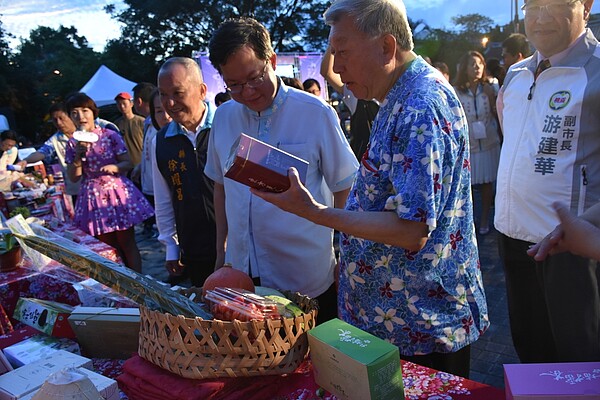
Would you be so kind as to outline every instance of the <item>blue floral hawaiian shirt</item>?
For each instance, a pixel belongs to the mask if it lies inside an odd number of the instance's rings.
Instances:
[[[341,317],[347,322],[395,344],[404,355],[454,352],[474,342],[490,325],[479,263],[473,220],[470,180],[468,130],[464,111],[454,91],[433,68],[418,57],[395,84],[382,104],[373,126],[369,148],[363,159],[345,208],[355,211],[395,212],[399,218],[427,223],[430,235],[424,248],[416,252],[343,234],[340,239],[341,257],[339,300]]]

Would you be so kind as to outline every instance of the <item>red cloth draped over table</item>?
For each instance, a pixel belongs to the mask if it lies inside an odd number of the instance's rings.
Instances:
[[[227,378],[200,380],[185,379],[167,371],[135,355],[123,364],[123,374],[117,377],[120,389],[132,400],[164,400],[266,400],[270,399],[285,400],[299,399],[310,400],[334,400],[338,398],[321,390],[314,380],[310,360],[305,361],[294,373],[281,376],[277,375],[245,378]],[[446,373],[437,371],[408,362],[402,361],[402,368],[406,399],[430,399],[500,400],[505,398],[502,390]]]
[[[86,277],[72,270],[53,260],[39,270],[34,267],[32,261],[25,256],[21,267],[11,272],[0,274],[0,304],[7,316],[12,317],[18,299],[23,296],[59,302],[75,306],[81,304],[78,295],[72,284],[86,279]],[[115,249],[78,229],[66,224],[62,224],[52,229],[55,233],[88,247],[93,251],[102,256],[116,262],[121,262]],[[134,303],[123,297],[123,306],[133,307]]]
[[[94,237],[69,224],[61,224],[54,228],[50,228],[53,232],[74,241],[75,242],[84,245],[101,256],[117,263],[123,263],[116,250],[116,249],[100,241]]]
[[[61,264],[54,262],[44,268],[42,273],[33,268],[30,260],[24,258],[24,265],[13,272],[5,273],[0,274],[0,294],[1,304],[8,316],[11,317],[16,306],[17,301],[22,296],[54,301],[75,306],[80,304],[78,294],[71,284],[65,284],[65,282],[70,283],[82,281],[85,277],[65,268]]]

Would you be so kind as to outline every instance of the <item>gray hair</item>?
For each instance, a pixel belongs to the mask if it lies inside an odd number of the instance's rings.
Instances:
[[[413,50],[414,46],[412,32],[407,19],[406,9],[402,0],[334,0],[331,6],[325,11],[324,15],[325,23],[331,26],[337,22],[344,16],[348,15],[354,19],[357,29],[362,32],[371,37],[378,37],[385,34],[390,34],[395,37],[399,47],[403,50],[408,51]]]
[[[202,83],[204,82],[202,72],[198,63],[194,60],[190,58],[186,57],[173,57],[165,61],[161,67],[158,74],[159,75],[169,71],[175,65],[180,65],[184,67],[187,73],[188,78],[193,82]]]

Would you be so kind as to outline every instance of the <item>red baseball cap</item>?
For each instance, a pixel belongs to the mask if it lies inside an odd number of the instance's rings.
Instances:
[[[115,100],[120,99],[118,98],[122,99],[131,100],[132,98],[132,96],[127,92],[120,92],[115,98]]]

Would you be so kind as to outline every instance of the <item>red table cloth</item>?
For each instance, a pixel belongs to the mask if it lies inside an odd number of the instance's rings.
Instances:
[[[122,391],[132,400],[161,400],[167,398],[171,400],[288,400],[336,400],[337,397],[321,389],[314,381],[311,360],[307,359],[294,373],[280,376],[270,375],[260,377],[195,380],[183,378],[160,368],[136,355],[123,363],[122,372],[116,378]],[[504,399],[504,391],[496,388],[443,372],[438,371],[408,362],[402,361],[402,370],[406,400],[416,399],[499,400]]]
[[[94,369],[104,375],[117,380],[122,390],[121,399],[139,400],[166,399],[172,400],[181,399],[274,400],[309,399],[333,400],[338,399],[318,387],[314,380],[310,359],[306,360],[294,373],[281,376],[265,376],[258,378],[229,378],[205,380],[193,380],[182,378],[158,367],[133,354],[129,360],[93,359]],[[24,296],[56,301],[72,305],[79,305],[79,298],[72,284],[87,278],[53,261],[40,271],[33,268],[29,259],[25,264],[14,272],[0,274],[0,320],[2,329],[6,331],[13,328],[7,316],[11,316],[19,297]],[[434,400],[457,399],[471,400],[482,399],[488,400],[505,399],[502,390],[453,375],[403,361],[402,368],[406,399],[429,399]],[[64,224],[52,229],[63,236],[89,247],[97,253],[114,261],[120,262],[115,249],[71,226]],[[15,329],[21,328],[22,324],[16,324]]]
[[[24,256],[22,266],[13,271],[0,274],[0,303],[7,315],[11,318],[17,302],[20,297],[30,297],[58,302],[74,306],[81,304],[78,295],[72,284],[88,278],[52,260],[45,266],[36,268],[30,258]],[[66,224],[60,224],[51,229],[56,233],[73,241],[86,246],[98,254],[115,262],[122,262],[115,249],[78,229]],[[128,304],[135,304],[129,301]]]

